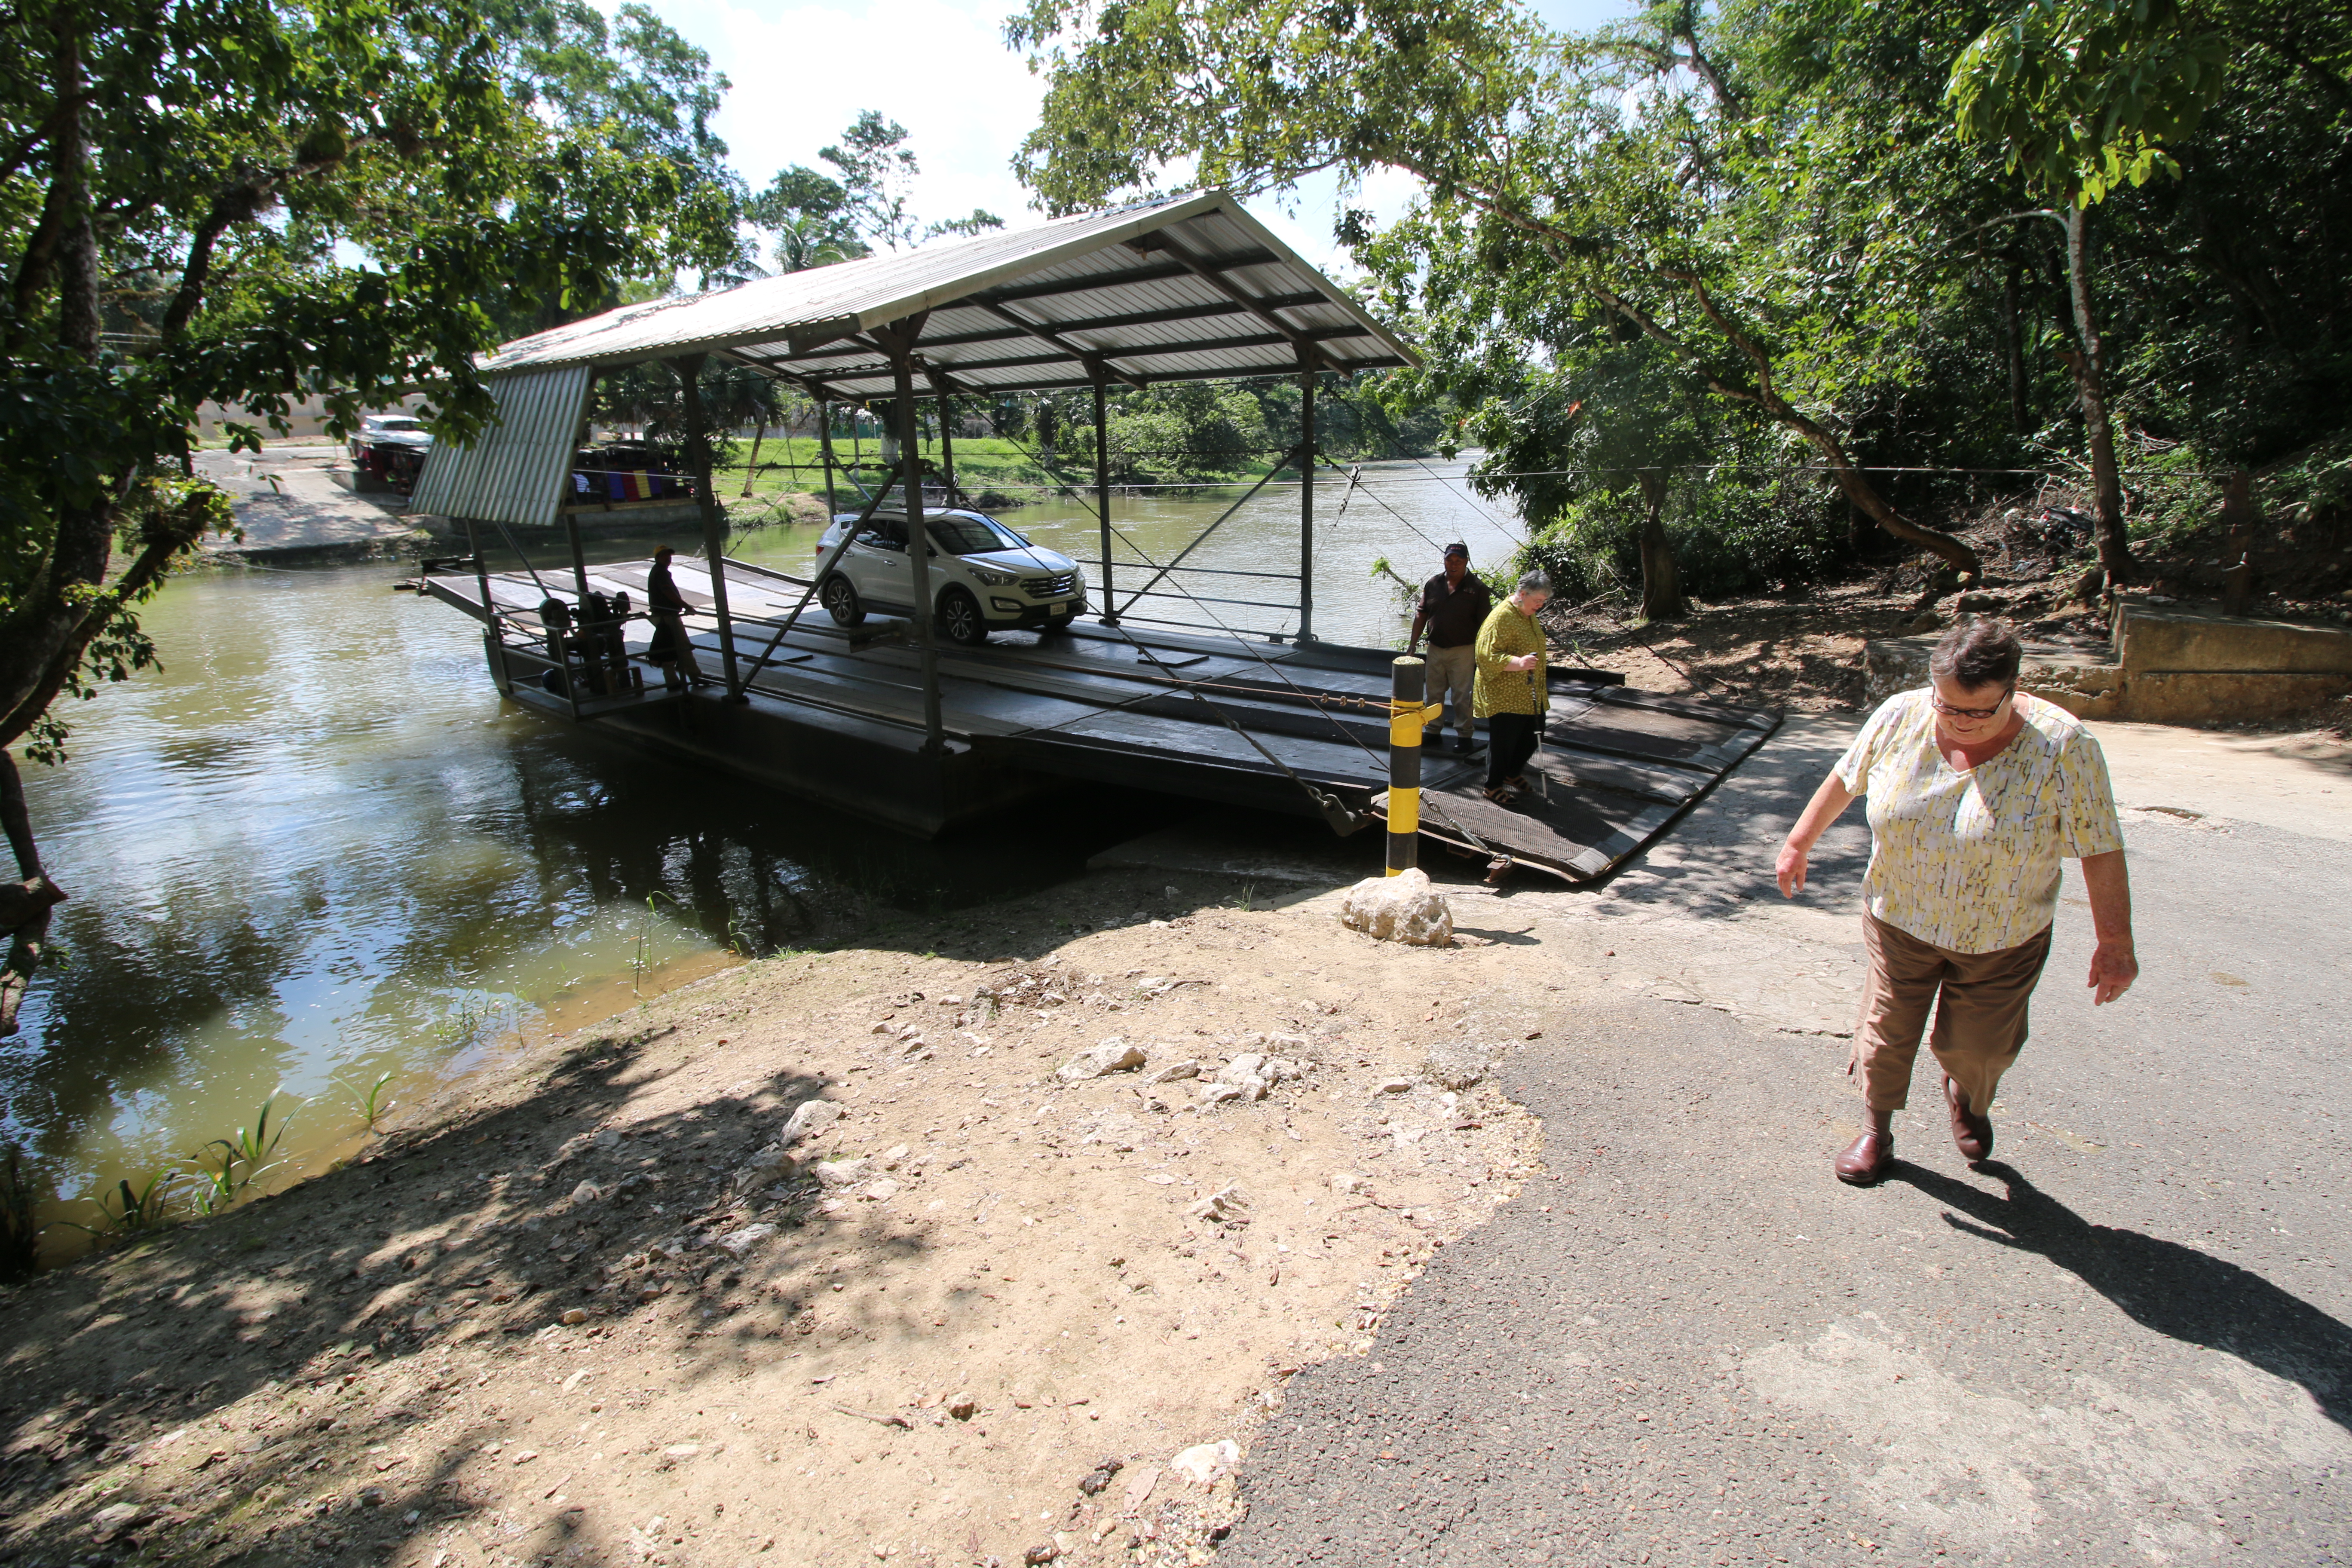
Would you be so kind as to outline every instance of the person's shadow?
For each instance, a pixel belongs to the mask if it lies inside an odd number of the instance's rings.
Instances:
[[[2252,1272],[2189,1247],[2089,1222],[2042,1192],[2004,1163],[1988,1161],[1975,1168],[2007,1184],[2007,1199],[1906,1162],[1891,1175],[1979,1223],[1947,1212],[1945,1221],[1956,1228],[1999,1244],[2040,1254],[2075,1274],[2143,1325],[2171,1337],[2228,1352],[2273,1374],[2303,1384],[2335,1423],[2352,1429],[2352,1328]]]

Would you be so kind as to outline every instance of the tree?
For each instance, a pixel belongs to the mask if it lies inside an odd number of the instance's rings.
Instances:
[[[9,278],[0,318],[0,811],[21,876],[16,898],[0,900],[13,944],[0,973],[0,1033],[8,1032],[44,942],[51,896],[9,746],[46,763],[63,760],[66,726],[53,706],[154,662],[136,609],[203,533],[228,524],[226,499],[193,475],[194,409],[211,399],[281,429],[293,398],[322,393],[331,431],[353,428],[362,411],[420,388],[442,438],[468,439],[492,412],[475,360],[500,339],[499,320],[543,300],[575,309],[602,298],[620,278],[726,263],[734,251],[734,197],[667,147],[635,142],[618,108],[576,121],[560,104],[532,106],[529,67],[480,11],[445,0],[322,0],[299,11],[251,0],[199,0],[160,9],[113,0],[44,0],[0,14],[0,33],[17,66],[0,85],[0,255]],[[254,446],[257,426],[237,425],[232,439]]]
[[[2220,91],[2227,42],[2220,32],[2193,24],[2174,0],[2033,0],[1990,28],[1967,47],[1951,69],[1948,95],[1961,136],[2004,142],[2011,165],[2034,188],[2063,203],[2058,213],[2016,215],[2021,218],[2050,216],[2064,226],[2070,297],[2078,340],[2068,354],[2078,385],[2092,459],[2101,562],[2110,583],[2126,582],[2136,572],[2123,518],[2124,502],[2106,384],[2107,356],[2093,307],[2088,254],[2088,209],[2118,187],[2179,171],[2165,146],[2189,134]]]
[[[1383,168],[1418,176],[1427,195],[1388,253],[1386,305],[1407,310],[1438,247],[1477,258],[1484,267],[1597,301],[1712,395],[1751,408],[1787,430],[1829,469],[1848,499],[1891,534],[1930,550],[1964,574],[1979,568],[1965,542],[1901,514],[1866,477],[1829,410],[1807,399],[1811,346],[1795,332],[1822,317],[1810,291],[1744,265],[1728,171],[1771,135],[1700,92],[1629,80],[1619,51],[1556,37],[1507,0],[1385,1],[1339,6],[1187,0],[1098,6],[1090,0],[1035,0],[1007,29],[1050,80],[1040,127],[1026,142],[1015,167],[1053,209],[1064,211],[1156,184],[1178,168],[1201,184],[1251,191],[1283,187],[1327,168],[1354,179]]]

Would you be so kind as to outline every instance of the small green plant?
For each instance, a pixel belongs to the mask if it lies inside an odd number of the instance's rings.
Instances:
[[[739,956],[748,960],[756,960],[759,956],[756,939],[742,924],[740,917],[730,911],[728,925],[728,946]]]
[[[1228,906],[1244,912],[1250,911],[1253,908],[1255,890],[1255,883],[1245,883],[1238,897],[1226,900]]]
[[[257,1179],[277,1165],[276,1152],[292,1114],[280,1118],[273,1132],[269,1124],[278,1092],[274,1090],[259,1110],[252,1128],[237,1127],[231,1138],[214,1140],[188,1157],[197,1165],[194,1199],[197,1207],[207,1215],[226,1210]]]
[[[339,1078],[335,1081],[352,1095],[356,1111],[361,1115],[370,1134],[380,1133],[380,1121],[397,1103],[383,1095],[393,1075],[388,1070],[379,1076],[373,1084],[363,1087]]]
[[[634,945],[632,993],[642,1000],[642,982],[645,972],[649,967],[654,936],[653,924],[659,913],[656,900],[666,901],[676,907],[679,901],[656,889],[645,899],[646,915],[640,920]]]
[[[39,1237],[42,1228],[35,1214],[44,1185],[37,1169],[27,1171],[22,1150],[11,1143],[0,1157],[0,1280],[14,1281],[28,1279],[37,1271]]]
[[[72,1221],[61,1222],[101,1242],[137,1238],[160,1230],[170,1223],[171,1197],[180,1184],[190,1179],[184,1172],[166,1170],[154,1173],[142,1187],[135,1189],[127,1179],[119,1180],[115,1192],[103,1194],[95,1200],[101,1217],[96,1226]]]

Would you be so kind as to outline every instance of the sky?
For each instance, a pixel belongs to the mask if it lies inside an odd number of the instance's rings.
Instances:
[[[1003,42],[1003,23],[1014,0],[888,0],[877,5],[833,0],[743,5],[727,0],[650,0],[652,8],[690,42],[705,49],[733,85],[714,127],[730,146],[733,164],[755,190],[793,162],[818,166],[817,149],[833,142],[859,110],[871,108],[906,126],[922,167],[911,205],[929,222],[986,207],[1017,228],[1040,220],[1009,166],[1020,142],[1035,122],[1043,85]],[[1307,258],[1337,277],[1349,271],[1330,235],[1339,202],[1336,181],[1328,178],[1301,188],[1289,213],[1270,197],[1253,200],[1251,212]],[[1537,13],[1557,28],[1584,30],[1629,13],[1630,0],[1538,0]],[[1402,175],[1373,182],[1347,204],[1391,216],[1410,200],[1411,183]]]

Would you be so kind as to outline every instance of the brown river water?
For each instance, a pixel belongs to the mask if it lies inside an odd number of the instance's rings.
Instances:
[[[0,1137],[20,1144],[60,1195],[53,1216],[91,1220],[90,1197],[127,1177],[135,1186],[244,1125],[268,1100],[291,1119],[263,1191],[350,1152],[366,1138],[359,1100],[383,1074],[396,1120],[499,1050],[618,1012],[748,954],[818,946],[887,910],[929,912],[1022,894],[1076,874],[1090,853],[1182,814],[1182,803],[1106,795],[927,844],[810,816],[787,799],[712,781],[504,702],[489,683],[473,622],[393,586],[404,569],[383,563],[310,569],[203,570],[171,583],[145,616],[164,664],[74,708],[69,763],[25,770],[32,811],[51,871],[71,894],[53,927],[67,961],[37,979],[16,1037],[0,1042]],[[1318,482],[1315,631],[1328,641],[1399,647],[1410,620],[1403,595],[1370,566],[1383,555],[1414,581],[1437,569],[1438,543],[1463,538],[1481,564],[1501,565],[1519,538],[1516,520],[1467,495],[1455,463],[1367,465],[1362,483]],[[1118,584],[1140,586],[1136,555],[1164,563],[1229,506],[1238,490],[1119,494]],[[1230,571],[1296,571],[1299,501],[1295,486],[1264,490],[1190,560]],[[1296,629],[1292,584],[1202,574],[1182,579],[1198,595],[1284,602],[1285,609],[1155,601],[1147,614],[1264,629]],[[1092,560],[1096,525],[1083,503],[1064,498],[999,514],[1039,542]],[[734,555],[804,572],[818,530],[767,528],[737,536]],[[595,541],[597,559],[642,557],[652,539]],[[564,559],[560,544],[532,544],[542,573]]]

